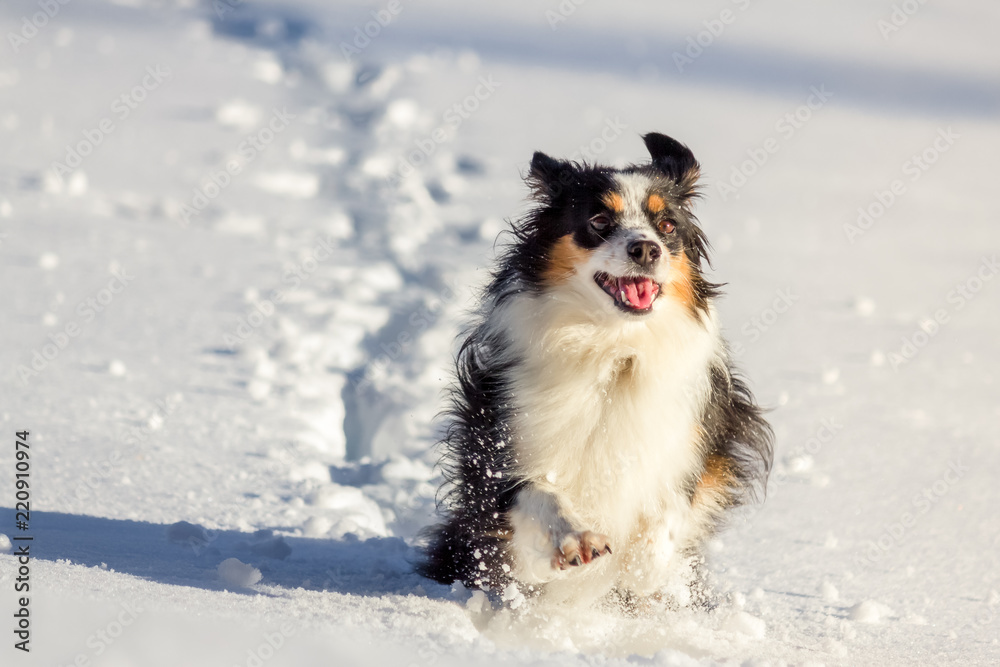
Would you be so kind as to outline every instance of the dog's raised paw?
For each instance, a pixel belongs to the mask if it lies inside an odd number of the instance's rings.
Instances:
[[[606,554],[611,554],[612,550],[606,535],[589,531],[568,533],[562,540],[552,559],[552,568],[562,570],[587,564]]]

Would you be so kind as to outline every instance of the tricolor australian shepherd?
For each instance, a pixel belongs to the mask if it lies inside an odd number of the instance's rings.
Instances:
[[[765,482],[772,458],[772,434],[745,384],[734,374],[713,304],[719,287],[701,276],[708,244],[691,209],[700,167],[689,149],[672,138],[653,132],[643,137],[652,162],[620,168],[573,163],[535,152],[527,179],[537,206],[513,227],[513,236],[484,295],[477,322],[462,345],[444,449],[444,522],[432,530],[420,572],[440,582],[501,591],[511,585],[559,598],[618,596],[633,600],[658,593],[720,523],[724,510],[744,502]]]

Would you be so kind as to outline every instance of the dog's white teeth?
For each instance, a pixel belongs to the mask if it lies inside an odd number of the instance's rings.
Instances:
[[[625,291],[623,289],[620,291],[620,295],[621,301],[627,304],[631,305]]]

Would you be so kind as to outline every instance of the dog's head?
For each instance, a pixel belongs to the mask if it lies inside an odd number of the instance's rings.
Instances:
[[[628,319],[645,317],[657,311],[664,298],[682,304],[693,314],[706,309],[714,287],[702,278],[701,265],[706,256],[706,242],[691,209],[700,167],[688,147],[662,134],[650,133],[643,137],[652,159],[651,163],[619,169],[573,163],[535,152],[527,180],[538,206],[515,230],[520,242],[508,266],[540,291],[555,294],[570,294],[592,306],[595,313],[611,314]]]

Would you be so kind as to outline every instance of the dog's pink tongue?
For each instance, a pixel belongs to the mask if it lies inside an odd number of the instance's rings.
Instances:
[[[635,278],[624,281],[622,287],[626,295],[631,306],[638,309],[648,309],[651,305],[656,295],[656,293],[653,281],[648,279]]]

